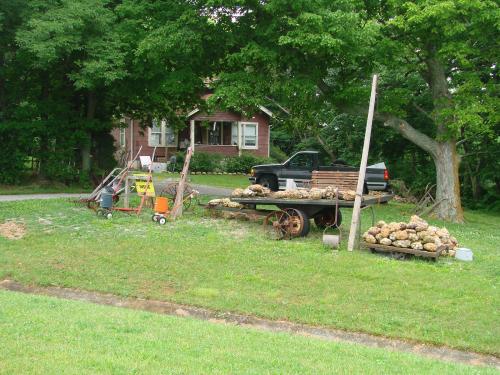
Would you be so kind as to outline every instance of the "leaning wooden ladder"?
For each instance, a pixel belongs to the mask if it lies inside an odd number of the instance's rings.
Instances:
[[[184,164],[181,174],[178,186],[174,204],[171,213],[171,218],[175,219],[180,216],[182,216],[183,207],[184,193],[184,189],[185,183],[189,169],[190,160],[193,152],[192,148],[188,147]]]

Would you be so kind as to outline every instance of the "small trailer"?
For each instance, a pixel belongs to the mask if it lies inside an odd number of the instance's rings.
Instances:
[[[313,219],[317,227],[324,229],[330,227],[334,228],[340,226],[342,219],[340,208],[352,208],[355,202],[339,199],[320,199],[316,200],[306,199],[280,199],[264,197],[253,197],[251,198],[231,198],[231,201],[237,202],[247,208],[256,209],[257,205],[276,206],[280,210],[266,211],[262,210],[266,215],[264,223],[272,226],[277,233],[278,238],[285,238],[302,237],[307,236],[310,230],[310,219]],[[375,196],[367,195],[363,196],[362,207],[371,207],[376,204],[385,203],[391,200],[394,195],[388,194]]]

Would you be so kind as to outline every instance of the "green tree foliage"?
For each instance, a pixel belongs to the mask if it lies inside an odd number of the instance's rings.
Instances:
[[[245,109],[269,96],[286,108],[288,128],[299,132],[299,139],[321,135],[325,123],[330,123],[334,112],[365,113],[369,94],[370,75],[375,71],[381,74],[377,119],[398,132],[430,156],[436,171],[438,214],[441,218],[459,221],[463,220],[460,193],[459,168],[462,149],[457,147],[457,142],[464,146],[479,133],[489,135],[493,144],[497,136],[493,127],[498,121],[498,89],[495,41],[498,37],[499,13],[498,5],[495,1],[437,0],[370,2],[346,1],[291,1],[270,0],[265,2],[247,2],[232,11],[241,14],[232,29],[237,47],[226,57],[216,94],[232,107]],[[324,115],[330,112],[332,116],[328,121]],[[234,4],[228,0],[226,7]]]
[[[41,177],[67,180],[54,171],[61,171],[60,163],[71,169],[74,178],[87,178],[93,162],[94,172],[96,168],[110,168],[109,159],[112,153],[108,134],[121,115],[127,114],[144,119],[144,127],[152,116],[164,116],[173,124],[179,124],[178,114],[199,102],[204,78],[210,75],[221,49],[216,47],[221,44],[213,22],[204,14],[202,4],[172,0],[159,1],[129,0],[118,2],[107,0],[42,0],[32,1],[14,0],[0,3],[0,133],[3,139],[10,139],[14,149],[0,151],[0,160],[10,160],[16,155],[16,167],[2,173],[1,181],[18,180],[23,170],[27,169],[26,161],[35,159]]]

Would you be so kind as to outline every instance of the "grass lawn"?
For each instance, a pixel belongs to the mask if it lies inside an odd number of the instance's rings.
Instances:
[[[413,355],[368,348],[357,345],[325,342],[321,340],[279,333],[269,333],[239,327],[218,325],[191,319],[173,317],[72,301],[0,291],[0,330],[3,335],[0,351],[0,374],[26,374],[37,373],[70,374],[120,373],[177,374],[237,373],[260,374],[292,373],[301,374],[353,374],[357,373],[370,374],[418,374],[427,373],[450,374],[492,374],[497,372],[490,368],[476,368],[425,359]]]
[[[265,238],[260,224],[214,219],[202,215],[202,211],[188,214],[176,222],[161,226],[152,223],[149,214],[138,217],[117,213],[112,220],[98,219],[93,212],[63,200],[0,202],[0,223],[8,219],[23,220],[27,229],[27,235],[19,240],[10,240],[0,237],[0,278],[11,278],[23,283],[72,287],[197,305],[224,311],[234,311],[261,316],[416,340],[500,355],[500,296],[499,289],[500,217],[478,212],[466,212],[467,225],[448,225],[448,229],[459,239],[460,243],[473,249],[475,260],[469,264],[445,258],[436,263],[417,259],[403,262],[363,252],[345,252],[347,235],[343,236],[342,250],[335,256],[321,245],[321,231],[315,229],[307,238],[290,241],[273,241]],[[409,219],[411,206],[392,203],[376,207],[377,217],[387,221]],[[345,223],[350,223],[350,210],[343,210]],[[368,214],[364,213],[364,226],[368,226]]]
[[[46,183],[42,184],[36,183],[29,183],[31,184],[17,185],[4,185],[0,184],[0,195],[37,194],[60,193],[89,193],[94,189],[86,189],[79,186],[67,186],[63,184],[51,183]],[[190,175],[189,178],[191,183],[196,184],[227,188],[233,189],[239,187],[247,187],[250,183],[247,176],[241,175]],[[157,173],[153,178],[157,181],[167,178],[179,179],[179,173]]]
[[[234,189],[235,188],[244,188],[251,184],[249,181],[248,176],[242,175],[189,175],[189,179],[191,183],[196,184],[204,185]],[[155,179],[172,178],[179,179],[179,173],[162,173],[154,175]]]

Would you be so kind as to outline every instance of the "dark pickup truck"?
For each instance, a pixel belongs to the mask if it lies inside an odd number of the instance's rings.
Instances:
[[[287,179],[293,179],[298,187],[304,186],[304,182],[309,181],[312,175],[312,171],[357,171],[358,169],[342,163],[333,164],[328,166],[319,166],[319,159],[317,151],[302,151],[295,154],[282,164],[273,164],[257,165],[252,167],[250,181],[268,187],[274,191],[285,188]],[[367,167],[365,181],[365,190],[378,190],[385,191],[389,190],[389,175],[384,162]]]

